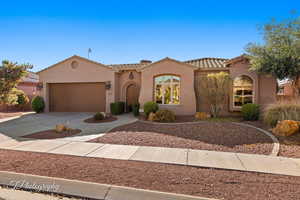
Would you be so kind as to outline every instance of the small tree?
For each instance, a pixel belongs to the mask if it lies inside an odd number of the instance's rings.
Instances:
[[[295,18],[287,21],[279,22],[273,21],[267,24],[262,27],[264,38],[264,42],[262,45],[254,43],[250,43],[246,48],[246,50],[249,55],[251,66],[251,70],[254,70],[260,73],[270,74],[280,80],[286,79],[290,80],[293,86],[295,96],[299,96],[300,90],[300,18]]]
[[[224,72],[221,72],[217,73],[211,73],[206,76],[202,77],[201,84],[201,88],[204,94],[210,105],[210,110],[213,117],[218,117],[220,113],[224,107],[224,105],[226,102],[229,91],[229,87],[230,79],[229,74]]]
[[[27,70],[32,68],[32,65],[26,64],[20,64],[15,63],[5,60],[6,61],[2,61],[2,65],[0,67],[0,106],[1,104],[10,105],[17,104],[18,99],[15,90],[16,92],[16,87],[21,80],[21,78],[27,75]]]

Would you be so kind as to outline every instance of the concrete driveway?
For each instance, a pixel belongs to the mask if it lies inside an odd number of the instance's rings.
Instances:
[[[40,114],[32,114],[24,115],[16,119],[14,119],[0,123],[0,132],[3,137],[9,136],[8,137],[18,140],[29,140],[21,137],[32,133],[55,128],[55,125],[63,123],[68,125],[69,127],[83,130],[80,134],[72,137],[64,138],[65,139],[77,141],[86,141],[94,138],[108,131],[113,128],[118,126],[136,121],[132,114],[125,114],[117,116],[118,120],[111,122],[94,124],[88,123],[83,122],[83,120],[93,116],[93,113],[44,113]]]

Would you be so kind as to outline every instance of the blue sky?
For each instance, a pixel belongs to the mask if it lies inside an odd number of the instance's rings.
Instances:
[[[102,1],[98,0],[80,1],[57,0],[47,1],[31,1],[2,1],[0,15],[0,60],[7,59],[21,63],[28,62],[34,65],[33,71],[37,71],[75,54],[86,57],[88,48],[92,48],[91,59],[105,64],[126,63],[135,63],[142,59],[158,60],[167,56],[179,60],[185,60],[204,57],[219,57],[230,58],[243,54],[245,45],[250,42],[261,42],[261,36],[256,27],[270,21],[272,18],[283,19],[291,17],[291,11],[296,9],[300,13],[300,4],[298,0],[275,1],[229,1],[209,1],[143,0],[124,1],[118,0]]]

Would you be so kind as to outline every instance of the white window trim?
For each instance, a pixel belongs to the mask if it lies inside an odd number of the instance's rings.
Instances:
[[[165,89],[164,89],[163,90],[162,97],[162,103],[158,105],[180,105],[181,99],[181,90],[180,92],[181,88],[181,80],[180,76],[172,75],[161,75],[159,76],[154,77],[154,98],[155,102],[157,102],[156,95],[156,87],[157,85],[161,85],[162,87],[163,88],[165,88],[165,86],[170,86],[178,84],[178,83],[174,83],[172,78],[170,83],[163,83],[157,84],[156,82],[156,78],[162,77],[165,76],[177,77],[179,78],[179,104],[169,103],[170,104],[165,104],[164,100],[165,100],[164,96],[165,92],[164,93]],[[171,100],[173,100],[173,87],[171,87],[170,96]]]

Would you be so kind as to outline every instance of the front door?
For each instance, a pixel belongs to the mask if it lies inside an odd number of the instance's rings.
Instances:
[[[128,108],[127,109],[129,108],[129,112],[130,110],[131,109],[129,107],[134,104],[138,103],[139,94],[139,90],[135,84],[132,84],[128,86],[126,92],[126,103]]]

